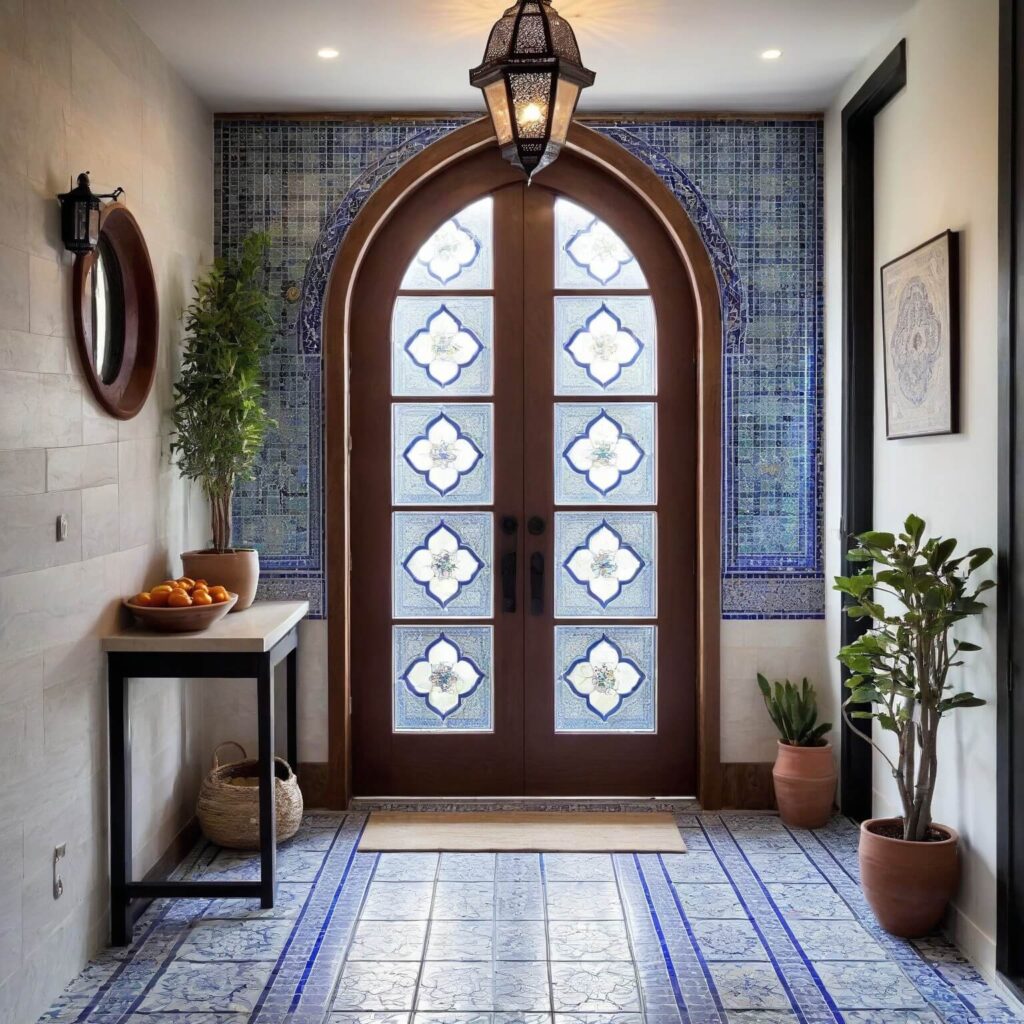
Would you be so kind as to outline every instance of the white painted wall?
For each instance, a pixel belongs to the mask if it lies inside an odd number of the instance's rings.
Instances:
[[[166,574],[170,558],[208,532],[168,460],[165,419],[180,334],[179,317],[197,267],[212,256],[212,136],[210,115],[174,74],[115,0],[6,0],[0,7],[0,440],[0,1023],[33,1022],[95,950],[108,941],[107,788],[105,675],[98,636],[119,620],[119,598]],[[71,260],[60,245],[57,194],[81,170],[91,170],[97,192],[121,184],[146,236],[157,276],[162,318],[158,385],[139,418],[120,424],[99,410],[87,392],[70,336]],[[172,681],[137,685],[132,696],[136,874],[148,870],[192,814],[199,764],[194,741],[201,704],[186,685]],[[54,845],[67,842],[63,899],[51,898],[51,862]],[[71,536],[61,545],[53,541],[56,514],[68,515]]]
[[[841,388],[840,115],[843,106],[899,38],[907,37],[908,84],[876,121],[876,267],[948,228],[961,232],[962,360],[961,433],[955,436],[885,441],[880,315],[876,274],[875,527],[896,529],[911,510],[926,518],[930,531],[958,537],[964,546],[995,546],[997,525],[997,401],[998,3],[994,0],[921,0],[887,41],[844,87],[826,122],[827,326],[827,450],[835,454],[827,466],[826,539],[830,578],[838,569],[837,531],[840,485],[839,436]],[[986,708],[958,713],[944,723],[940,744],[940,774],[934,808],[935,818],[958,829],[962,835],[963,881],[949,924],[957,942],[990,976],[994,970],[996,917],[995,608],[961,631],[961,637],[982,645],[959,682],[991,702]],[[897,814],[898,800],[885,762],[875,755],[875,812]],[[839,648],[838,594],[829,603],[828,638],[830,650]],[[839,692],[838,666],[833,667],[833,690]]]

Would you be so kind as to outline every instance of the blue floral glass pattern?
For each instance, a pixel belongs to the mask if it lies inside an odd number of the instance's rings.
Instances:
[[[559,296],[555,298],[556,378],[556,395],[624,394],[651,395],[656,394],[656,324],[652,299],[647,296],[610,296],[600,299],[589,297]]]
[[[647,287],[647,282],[639,263],[620,237],[603,221],[582,207],[566,199],[558,199],[555,204],[556,264],[556,288],[567,289],[614,287],[628,289]]]
[[[486,396],[492,393],[493,300],[488,297],[445,297],[443,302],[435,297],[401,296],[396,299],[392,322],[392,393],[396,396]]]
[[[605,408],[597,405],[580,403],[560,404],[555,405],[555,499],[557,504],[654,504],[656,500],[655,407],[653,403],[619,404]]]
[[[407,667],[400,677],[408,692],[422,699],[425,707],[442,722],[459,711],[465,700],[472,696],[483,681],[483,672],[470,655],[464,653],[457,642],[440,633]]]
[[[484,348],[478,337],[458,320],[443,303],[428,318],[425,325],[407,340],[404,347],[409,358],[424,371],[427,377],[437,386],[444,388],[458,380],[464,367],[472,365]]]
[[[656,727],[656,630],[654,626],[623,627],[555,626],[555,732],[654,732]]]
[[[492,727],[491,716],[492,701],[491,688],[492,627],[457,627],[440,632],[435,627],[394,627],[393,633],[395,678],[394,699],[394,730],[398,732],[431,730],[488,731]]]
[[[555,613],[558,618],[625,617],[656,617],[656,588],[655,513],[609,512],[603,515],[578,512],[557,512],[555,518],[555,544],[558,569],[555,586]]]
[[[475,202],[455,216],[442,223],[419,249],[402,280],[401,290],[456,288],[460,290],[489,289],[492,285],[492,235],[493,201],[489,196]]]
[[[394,571],[393,592],[394,618],[421,618],[441,615],[462,618],[490,617],[492,605],[492,516],[488,513],[459,513],[441,516],[435,513],[400,512],[393,515],[394,545]]]
[[[396,403],[393,407],[393,504],[398,505],[474,505],[489,504],[492,499],[492,464],[493,406],[469,403],[450,406]]]

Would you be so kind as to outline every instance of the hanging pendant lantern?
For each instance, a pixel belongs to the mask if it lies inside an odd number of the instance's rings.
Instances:
[[[518,0],[492,28],[482,65],[470,71],[470,83],[483,91],[503,157],[526,174],[528,178],[555,160],[565,142],[581,91],[593,84],[596,74],[583,66],[575,35],[569,23],[560,17],[549,0]]]

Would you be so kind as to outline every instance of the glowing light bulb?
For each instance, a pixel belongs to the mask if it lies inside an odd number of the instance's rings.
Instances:
[[[324,47],[317,51],[317,56],[323,60],[331,60],[336,59],[339,55],[339,51],[332,47]]]
[[[520,125],[526,126],[535,124],[544,120],[545,115],[542,106],[535,102],[531,102],[522,107],[519,112],[518,118]]]

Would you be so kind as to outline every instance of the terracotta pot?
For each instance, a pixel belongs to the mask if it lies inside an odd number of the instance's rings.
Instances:
[[[259,557],[256,549],[234,549],[226,552],[207,550],[186,552],[181,555],[185,575],[193,579],[205,579],[211,585],[220,584],[230,592],[238,593],[238,600],[231,612],[236,612],[246,609],[253,603],[259,579]]]
[[[827,823],[832,813],[837,779],[831,744],[814,747],[802,747],[786,744],[780,741],[773,771],[773,777],[776,799],[782,820],[791,827],[809,829],[821,827]]]
[[[893,935],[904,938],[920,937],[933,931],[940,923],[959,883],[958,833],[950,827],[933,822],[932,827],[947,836],[944,840],[931,842],[912,842],[876,834],[875,828],[902,823],[898,817],[864,820],[860,831],[859,854],[861,885],[867,900],[883,928]]]

